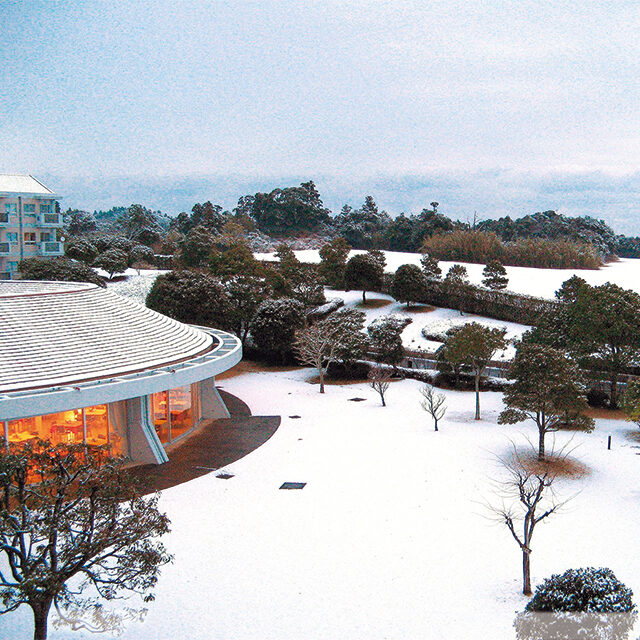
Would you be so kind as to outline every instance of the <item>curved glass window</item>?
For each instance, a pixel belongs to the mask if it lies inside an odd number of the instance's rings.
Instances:
[[[194,397],[192,384],[153,394],[151,399],[153,420],[159,438],[162,443],[168,443],[178,438],[192,428],[195,424],[194,411]]]

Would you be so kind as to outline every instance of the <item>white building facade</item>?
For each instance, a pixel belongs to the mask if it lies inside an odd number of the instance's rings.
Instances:
[[[181,439],[203,422],[230,416],[215,386],[215,376],[237,364],[242,356],[241,342],[234,336],[222,331],[185,325],[95,285],[84,283],[15,281],[0,282],[0,423],[5,446],[40,440],[62,443],[83,444],[87,447],[106,446],[112,454],[125,456],[135,464],[167,462],[165,446]]]
[[[61,197],[30,175],[0,174],[0,279],[12,279],[17,271],[18,262],[24,258],[36,256],[59,256],[64,254],[63,243],[57,240],[56,230],[63,226],[61,214],[56,212],[56,202]]]

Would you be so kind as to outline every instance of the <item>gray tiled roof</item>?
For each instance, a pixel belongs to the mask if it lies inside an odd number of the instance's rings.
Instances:
[[[19,174],[0,174],[0,193],[14,194],[29,194],[45,196],[50,196],[52,197],[56,195],[53,191],[44,185],[31,175]]]
[[[90,284],[12,281],[0,283],[0,392],[77,383],[86,380],[111,377],[176,363],[210,350],[215,340],[204,332],[171,319],[102,288]]]

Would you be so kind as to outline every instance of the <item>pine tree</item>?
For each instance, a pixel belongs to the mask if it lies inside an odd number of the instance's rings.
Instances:
[[[506,288],[508,284],[508,279],[505,267],[497,260],[490,261],[484,268],[482,284],[486,287],[493,290],[502,290]]]
[[[439,280],[442,278],[442,271],[438,264],[438,261],[429,254],[426,253],[422,256],[421,261],[422,269],[425,276],[428,278]]]

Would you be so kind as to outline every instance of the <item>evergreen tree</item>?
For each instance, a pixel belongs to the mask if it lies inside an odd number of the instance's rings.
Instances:
[[[278,359],[284,362],[292,352],[296,331],[305,325],[305,312],[304,305],[298,300],[287,298],[282,298],[275,300],[267,300],[260,305],[252,322],[250,328],[251,335],[256,345],[265,356],[271,359]]]
[[[470,322],[458,327],[455,327],[448,331],[442,353],[444,359],[451,364],[459,366],[470,371],[474,378],[476,401],[475,419],[480,421],[480,380],[490,361],[497,351],[506,348],[506,329],[500,328],[490,328],[475,322]]]
[[[438,264],[438,261],[429,254],[425,253],[421,259],[422,270],[426,277],[433,279],[440,280],[442,276],[442,271]]]
[[[498,260],[492,260],[483,268],[483,277],[482,284],[489,289],[498,290],[506,289],[508,283],[508,279],[506,269]]]
[[[362,290],[362,295],[363,301],[366,301],[366,291],[371,290],[377,290],[382,286],[384,273],[384,268],[377,259],[369,253],[355,255],[347,262],[345,270],[345,286],[347,291],[354,289],[358,290]]]
[[[424,302],[428,284],[426,278],[418,266],[410,264],[406,264],[399,267],[393,277],[391,288],[391,295],[399,302],[406,302],[408,308],[411,303],[417,303]]]
[[[345,283],[345,270],[350,248],[345,239],[341,237],[338,237],[323,245],[319,252],[321,260],[318,269],[319,276],[322,282],[331,288],[340,290],[344,289]]]
[[[545,435],[564,426],[589,431],[593,429],[594,423],[592,419],[581,414],[587,407],[582,376],[577,364],[561,351],[544,345],[520,343],[517,348],[516,355],[509,369],[509,377],[515,381],[506,388],[503,398],[506,408],[499,416],[499,424],[513,424],[526,420],[531,420],[536,424],[539,434],[538,456],[540,460],[545,460]]]
[[[371,349],[377,353],[377,361],[395,366],[401,362],[404,357],[404,348],[402,340],[402,333],[405,327],[412,322],[410,319],[402,316],[388,315],[376,319],[366,328],[369,334]]]
[[[212,251],[214,236],[208,229],[202,226],[195,226],[187,235],[180,245],[179,262],[182,266],[194,268],[198,268],[205,267],[209,262]]]

